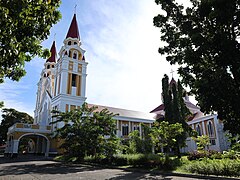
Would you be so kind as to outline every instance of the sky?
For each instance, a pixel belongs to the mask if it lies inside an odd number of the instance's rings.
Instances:
[[[76,10],[77,19],[82,43],[82,48],[86,50],[85,57],[88,63],[87,72],[87,83],[86,90],[87,102],[95,104],[134,110],[148,112],[161,104],[161,95],[162,89],[161,84],[161,80],[164,74],[168,74],[172,78],[171,69],[176,72],[173,73],[174,78],[177,79],[176,66],[172,66],[165,60],[165,56],[160,55],[157,49],[165,44],[160,41],[160,29],[153,26],[153,17],[157,15],[161,10],[160,6],[156,5],[154,0],[81,0],[63,0],[59,9],[62,15],[62,19],[57,24],[52,27],[50,37],[42,43],[43,47],[50,49],[55,35],[57,51],[59,51],[65,38],[74,13],[74,6],[77,5]],[[14,108],[20,111],[26,112],[33,116],[35,107],[37,84],[39,80],[41,71],[46,60],[36,57],[30,62],[26,64],[27,75],[18,82],[7,80],[2,84],[0,84],[0,100],[4,102],[6,108]]]

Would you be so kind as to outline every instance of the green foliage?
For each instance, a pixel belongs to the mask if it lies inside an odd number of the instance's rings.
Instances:
[[[162,80],[162,94],[164,106],[165,115],[164,118],[165,120],[171,123],[175,123],[173,121],[173,116],[172,118],[173,113],[172,102],[173,104],[172,99],[171,91],[169,85],[169,79],[167,75],[165,74],[163,79]]]
[[[145,154],[150,153],[152,152],[152,148],[153,144],[150,133],[151,133],[151,128],[148,126],[141,123],[142,133],[141,137],[140,134],[138,130],[132,131],[129,135],[129,139],[128,144],[129,142],[129,148],[127,149],[127,153],[132,154],[141,153]]]
[[[240,152],[234,151],[235,150],[231,150],[227,151],[223,151],[223,158],[234,159],[240,159]]]
[[[210,145],[210,140],[209,136],[205,135],[200,136],[194,137],[192,138],[196,143],[198,152],[199,151],[201,151],[206,150],[204,149]]]
[[[80,109],[76,109],[70,112],[59,112],[52,117],[58,119],[54,123],[63,122],[66,124],[61,128],[57,129],[55,136],[57,138],[64,139],[64,143],[60,146],[65,150],[66,156],[73,157],[77,157],[81,161],[85,156],[89,156],[91,155],[96,157],[101,156],[105,156],[110,159],[111,159],[116,152],[117,152],[119,141],[116,137],[115,133],[116,127],[115,121],[113,118],[116,114],[111,113],[106,109],[100,110],[102,111],[97,111],[97,106],[89,107],[85,102]]]
[[[134,130],[136,131],[132,131],[129,135],[129,148],[127,152],[128,154],[132,154],[141,153],[142,149],[142,140],[141,138],[138,130]]]
[[[184,170],[191,173],[196,173],[206,175],[228,176],[240,176],[240,160],[236,160],[222,159],[221,160],[217,159],[212,160],[208,159],[204,159],[201,161],[193,161],[190,163],[189,163],[184,166],[183,167]]]
[[[219,1],[213,0],[201,0],[203,1],[190,0],[190,6],[185,8],[174,0],[155,0],[156,4],[161,5],[162,10],[160,14],[154,17],[154,25],[160,28],[161,34],[160,40],[165,42],[163,47],[159,47],[159,54],[166,54],[166,60],[172,64],[176,64],[180,65],[178,72],[182,78],[183,83],[191,88],[191,92],[195,94],[196,99],[202,110],[207,113],[215,111],[218,112],[219,118],[224,120],[224,128],[234,135],[239,134],[240,124],[240,112],[239,108],[240,96],[240,44],[239,40],[240,32],[240,17],[239,10],[240,2],[236,0],[223,0]]]
[[[237,142],[233,144],[231,148],[232,150],[240,152],[240,142]]]
[[[136,167],[155,168],[157,168],[163,170],[172,170],[176,168],[177,166],[181,164],[179,160],[180,159],[172,158],[167,157],[169,156],[165,156],[162,154],[119,154],[114,156],[113,163],[115,165],[121,166],[126,165],[130,165]]]
[[[33,57],[37,55],[43,57],[46,55],[46,50],[42,49],[41,42],[47,38],[50,33],[50,28],[62,17],[58,8],[60,4],[60,0],[45,0],[47,1],[41,0],[31,1],[31,2],[24,0],[5,0],[0,2],[0,20],[1,18],[0,27],[0,83],[2,83],[6,77],[18,81],[26,73],[24,69],[25,62],[29,62]]]
[[[203,150],[199,151],[196,151],[190,152],[188,156],[187,155],[188,160],[193,161],[191,160],[196,160],[205,158],[216,159],[221,159],[223,157],[221,153],[217,151],[211,150]]]
[[[4,102],[2,101],[0,101],[0,109],[4,107]]]
[[[26,113],[17,111],[17,110],[11,108],[9,109],[6,108],[2,109],[2,120],[0,126],[0,144],[2,144],[4,140],[6,143],[7,138],[7,134],[8,128],[15,124],[16,123],[27,123],[32,124],[34,119],[29,115]]]
[[[161,122],[155,122],[151,134],[152,140],[155,146],[159,149],[162,147],[166,147],[168,151],[170,147],[171,148],[174,148],[176,145],[176,140],[177,136],[178,136],[184,132],[184,131],[181,124],[179,123],[171,124],[168,122],[163,121]]]
[[[232,150],[240,152],[240,139],[239,141],[240,137],[240,134],[236,135],[234,135],[230,133],[227,134],[228,139],[231,144],[231,148]]]
[[[180,157],[180,147],[186,146],[185,145],[185,141],[187,137],[187,135],[191,133],[191,129],[188,125],[186,121],[188,117],[190,114],[190,112],[186,106],[183,99],[184,95],[184,91],[180,81],[176,82],[172,79],[171,83],[169,83],[169,79],[167,75],[165,74],[162,80],[162,92],[165,113],[164,120],[170,123],[170,124],[179,123],[181,124],[183,129],[185,131],[176,136],[176,145],[174,149],[178,152],[176,152]]]

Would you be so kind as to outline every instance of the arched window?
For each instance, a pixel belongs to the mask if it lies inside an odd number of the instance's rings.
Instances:
[[[202,136],[201,128],[202,127],[198,124],[197,123],[196,130],[198,134],[198,136]]]
[[[50,65],[47,65],[47,69],[50,69]]]
[[[207,125],[207,128],[209,137],[213,137],[214,136],[214,132],[213,125],[211,121],[209,121]]]
[[[74,45],[78,44],[76,43],[78,42],[74,42]]]
[[[70,50],[69,52],[69,57],[71,57],[71,53],[72,54]]]
[[[71,41],[70,42],[69,40],[68,45],[71,45]]]
[[[54,65],[52,65],[52,68],[54,68]]]
[[[75,51],[73,54],[73,59],[77,59],[77,53]]]

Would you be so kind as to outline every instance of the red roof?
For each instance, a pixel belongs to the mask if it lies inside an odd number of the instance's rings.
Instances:
[[[51,54],[51,55],[47,60],[46,62],[56,62],[56,49],[55,42],[54,40],[51,48],[50,50]]]
[[[66,38],[71,37],[72,38],[76,38],[80,40],[80,37],[78,27],[76,18],[76,14],[74,14],[70,27],[67,34]]]
[[[162,104],[160,105],[151,111],[150,113],[153,113],[159,111],[164,110],[165,106],[164,108],[164,104]]]
[[[170,86],[171,88],[173,84],[177,85],[177,83],[174,78],[172,78],[169,84]]]

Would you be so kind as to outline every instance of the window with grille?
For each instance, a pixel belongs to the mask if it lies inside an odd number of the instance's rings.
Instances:
[[[72,74],[72,86],[75,87],[76,87],[76,74]]]
[[[124,136],[128,136],[129,132],[129,128],[126,124],[125,126],[122,126],[122,135]]]

